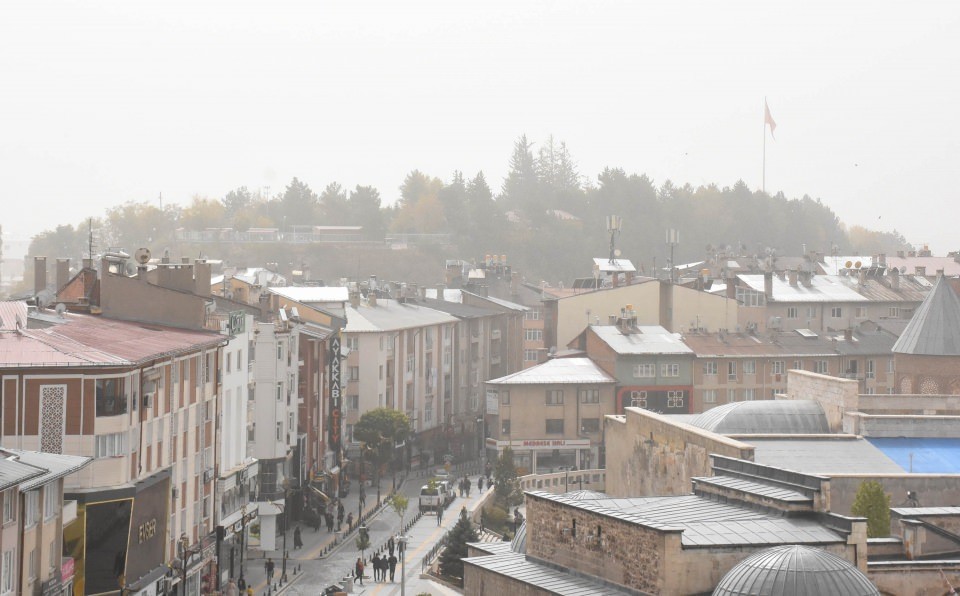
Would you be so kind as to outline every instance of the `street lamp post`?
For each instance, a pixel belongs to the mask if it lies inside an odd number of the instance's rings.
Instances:
[[[289,493],[290,483],[289,478],[284,478],[283,483],[284,492],[283,525],[283,553],[281,575],[281,582],[287,582],[287,573],[286,573],[288,553],[287,546],[287,537],[289,526]]]
[[[181,596],[187,596],[187,580],[188,558],[200,552],[200,544],[192,548],[189,547],[189,539],[185,533],[182,533],[177,543],[181,564]]]
[[[485,419],[481,416],[478,416],[476,421],[477,425],[477,429],[478,439],[477,443],[478,455],[477,453],[478,460],[482,459],[483,455],[484,433],[483,424]]]
[[[240,550],[240,567],[238,585],[242,588],[246,588],[246,583],[244,577],[244,571],[243,562],[245,547],[245,529],[247,510],[247,505],[245,502],[242,506],[241,511],[242,516],[241,519]]]
[[[400,555],[401,571],[401,590],[400,592],[401,596],[405,596],[405,552],[408,539],[407,535],[400,535],[398,538],[398,546]]]

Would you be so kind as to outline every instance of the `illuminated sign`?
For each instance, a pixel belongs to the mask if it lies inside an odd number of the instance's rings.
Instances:
[[[341,338],[339,332],[330,338],[329,372],[329,381],[330,409],[328,423],[329,450],[339,454],[341,449]]]
[[[231,311],[228,316],[228,332],[233,335],[236,335],[245,331],[245,321],[246,319],[244,311]]]

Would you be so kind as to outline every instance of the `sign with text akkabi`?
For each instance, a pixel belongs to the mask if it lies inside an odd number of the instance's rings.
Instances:
[[[543,450],[584,448],[588,448],[592,445],[590,439],[520,439],[505,441],[495,440],[488,437],[487,442],[488,447],[504,448],[508,446],[515,450]]]
[[[329,449],[335,453],[340,453],[341,449],[341,335],[337,333],[330,337],[329,368],[329,397],[330,409],[328,421],[328,435]]]
[[[498,415],[499,413],[499,392],[492,390],[488,390],[486,393],[486,413]]]

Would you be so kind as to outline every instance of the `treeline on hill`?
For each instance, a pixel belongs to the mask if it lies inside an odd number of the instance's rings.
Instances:
[[[479,259],[486,254],[503,254],[529,280],[565,281],[590,274],[590,258],[609,254],[605,216],[620,215],[624,225],[616,243],[622,254],[647,272],[666,264],[670,249],[665,245],[665,229],[676,229],[681,236],[674,259],[679,263],[703,259],[708,247],[730,247],[734,254],[762,254],[770,248],[782,255],[799,255],[804,245],[810,250],[848,254],[892,253],[909,247],[901,234],[845,227],[830,208],[807,195],[799,199],[753,191],[741,180],[731,187],[675,185],[668,180],[658,185],[646,175],[630,173],[619,167],[607,167],[592,181],[580,174],[566,145],[549,137],[538,149],[523,135],[515,142],[507,175],[496,193],[481,171],[471,176],[455,171],[447,182],[414,169],[402,183],[396,204],[385,207],[378,189],[360,185],[348,190],[333,181],[317,194],[307,183],[295,177],[283,191],[268,198],[241,186],[219,199],[195,196],[189,206],[167,205],[162,210],[150,203],[129,202],[112,208],[91,223],[98,252],[108,247],[170,249],[172,255],[203,255],[257,266],[274,259],[278,249],[218,246],[232,254],[215,254],[207,247],[177,243],[175,230],[275,228],[288,231],[292,225],[363,226],[363,239],[377,242],[390,233],[450,234],[450,243],[433,250],[439,264],[443,258]],[[75,225],[61,225],[35,236],[29,254],[79,259],[88,254],[88,221]],[[317,251],[303,251],[296,257],[323,276],[324,264]],[[347,272],[351,276],[371,273],[359,270]],[[329,279],[341,273],[326,273]]]

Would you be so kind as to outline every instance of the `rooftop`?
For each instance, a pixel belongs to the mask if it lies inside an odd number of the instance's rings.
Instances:
[[[905,469],[866,439],[844,435],[838,435],[834,437],[804,437],[782,438],[749,437],[742,440],[754,446],[754,459],[757,463],[810,474],[903,474]]]
[[[269,291],[290,300],[306,304],[317,303],[344,302],[348,301],[348,290],[346,287],[330,286],[284,286],[282,287],[270,287]]]
[[[688,421],[691,425],[721,434],[826,434],[831,431],[820,402],[800,400],[759,400],[753,401],[734,402],[712,408]]]
[[[589,358],[558,358],[487,382],[494,385],[557,384],[615,384],[616,380],[605,372]]]
[[[956,438],[868,438],[869,443],[901,467],[903,471],[926,474],[960,474],[960,439]]]
[[[94,459],[90,457],[11,449],[0,447],[0,451],[4,451],[14,456],[22,463],[44,470],[45,473],[21,484],[21,490],[31,490],[81,469],[90,463]]]
[[[939,278],[928,296],[916,310],[911,320],[893,347],[893,352],[904,354],[946,356],[960,355],[960,298],[949,283],[943,278]]]
[[[685,344],[680,334],[670,332],[660,326],[641,326],[625,333],[616,325],[591,325],[590,330],[613,350],[618,354],[625,355],[648,354],[692,354],[693,350]]]
[[[402,303],[392,299],[378,299],[375,306],[361,304],[356,309],[348,303],[346,309],[347,326],[342,330],[346,333],[381,332],[416,328],[431,325],[458,322],[457,318],[444,312],[414,303],[406,302]]]

